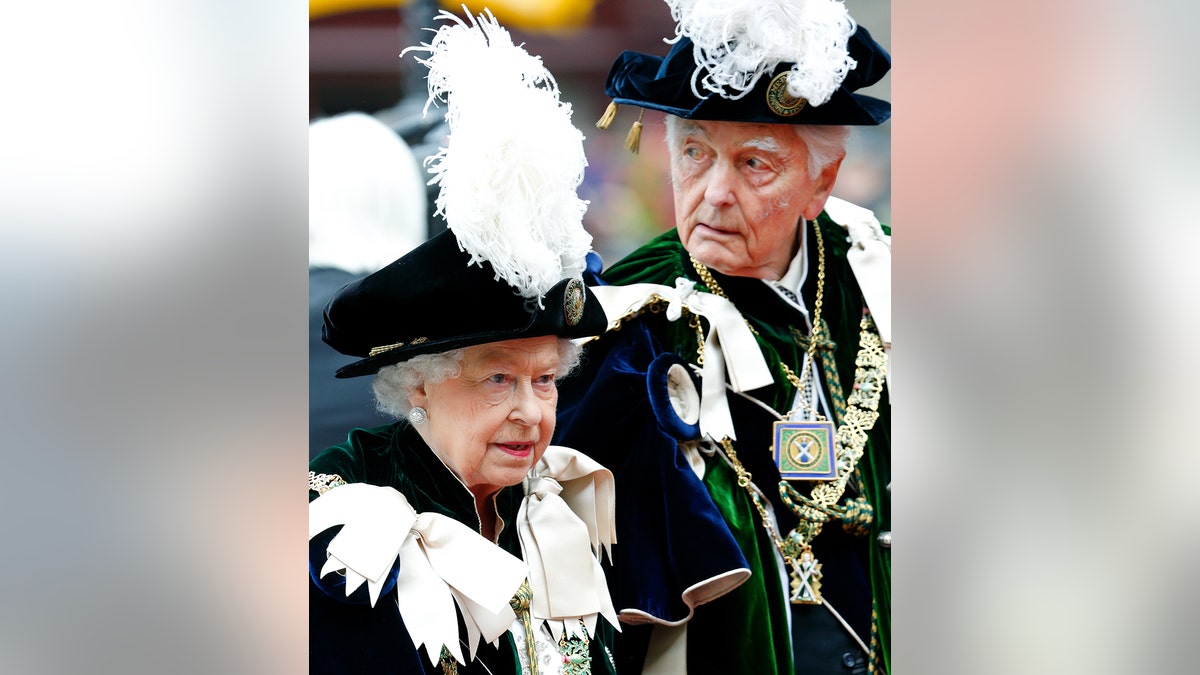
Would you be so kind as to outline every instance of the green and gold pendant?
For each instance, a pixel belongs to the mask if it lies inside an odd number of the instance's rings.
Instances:
[[[779,421],[774,423],[772,452],[782,478],[786,480],[831,480],[837,477],[837,466],[835,454],[835,432],[833,422],[826,420],[808,421]]]

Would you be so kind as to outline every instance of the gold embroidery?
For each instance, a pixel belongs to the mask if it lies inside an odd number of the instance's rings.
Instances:
[[[782,117],[792,117],[799,113],[807,104],[807,100],[801,97],[796,97],[790,94],[787,87],[789,71],[785,71],[775,76],[769,84],[766,94],[766,100],[769,108],[776,114]]]
[[[373,357],[400,347],[404,346],[405,342],[398,342],[393,344],[384,346],[375,347],[370,350],[368,356]]]
[[[457,662],[444,644],[439,657],[439,664],[442,670],[443,675],[458,675]]]
[[[340,475],[334,474],[317,474],[313,471],[309,471],[309,485],[310,491],[315,491],[321,496],[331,489],[346,484]]]
[[[590,675],[591,671],[590,642],[585,629],[581,623],[579,635],[568,638],[565,628],[559,641],[559,647],[563,660],[562,675]]]

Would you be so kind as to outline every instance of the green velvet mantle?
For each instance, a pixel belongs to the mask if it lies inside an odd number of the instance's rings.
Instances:
[[[724,462],[708,460],[705,484],[736,536],[756,574],[735,592],[699,608],[689,627],[689,663],[704,663],[717,672],[793,673],[785,613],[788,603],[778,582],[780,572],[758,514],[730,468]],[[837,588],[837,572],[822,553],[822,545],[838,546],[847,539],[836,524],[827,524],[812,546],[823,567],[826,595],[868,644],[874,636],[877,672],[888,672],[890,629],[890,553],[874,543],[879,532],[890,531],[890,401],[885,388],[879,407],[880,416],[869,435],[863,457],[842,501],[861,490],[875,511],[869,537],[852,545],[867,563],[870,589],[849,608],[839,606],[832,595],[855,596]],[[774,377],[775,385],[749,393],[783,414],[790,409],[796,392],[785,376],[781,363],[798,373],[804,351],[808,331],[803,316],[759,280],[725,276],[713,271],[714,278],[751,326]],[[825,247],[825,278],[822,315],[832,340],[842,401],[853,387],[860,320],[866,305],[845,255],[849,247],[846,231],[823,214],[817,219]],[[604,272],[601,277],[609,284],[655,283],[671,286],[679,276],[695,281],[698,288],[706,289],[674,229],[662,234]],[[646,314],[642,320],[654,322],[654,332],[681,357],[695,363],[698,337],[686,321],[668,322],[659,314]],[[802,291],[807,308],[814,308],[817,264],[815,238],[811,230],[807,236],[808,272]],[[748,649],[730,648],[728,628],[752,620],[756,629],[746,635],[773,635],[773,640],[759,640]],[[760,490],[776,499],[777,484],[761,480],[768,472],[751,469]],[[796,521],[786,509],[776,508],[785,534]],[[771,453],[768,448],[739,448],[739,455],[749,468],[749,453]],[[834,405],[827,371],[821,370],[827,401]],[[826,610],[809,606],[796,606],[795,612]],[[757,466],[764,466],[761,456],[754,456]],[[807,493],[802,484],[792,484]]]

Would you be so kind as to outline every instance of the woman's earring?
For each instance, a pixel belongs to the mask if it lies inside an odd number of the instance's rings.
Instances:
[[[409,410],[407,417],[412,426],[417,426],[425,424],[428,420],[428,415],[426,410],[421,407],[414,407]]]

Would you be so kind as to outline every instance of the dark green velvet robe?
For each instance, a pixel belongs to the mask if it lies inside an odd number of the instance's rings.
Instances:
[[[432,666],[424,652],[416,650],[396,606],[395,588],[396,565],[375,606],[370,606],[365,584],[346,599],[341,575],[331,574],[318,580],[327,545],[340,528],[333,528],[310,541],[310,624],[309,647],[311,673],[442,673],[441,668]],[[309,463],[311,472],[340,475],[347,483],[359,482],[392,487],[402,493],[416,511],[438,513],[454,519],[478,532],[480,527],[473,496],[405,421],[375,428],[351,430],[346,443],[328,448]],[[462,675],[478,673],[517,674],[521,669],[511,634],[503,634],[496,647],[481,642],[475,660],[457,666]],[[502,522],[497,544],[509,553],[522,557],[515,521],[524,495],[520,485],[503,488],[495,497],[497,513]],[[597,622],[597,636],[591,641],[592,673],[614,673],[609,660],[614,631],[602,620]],[[460,637],[466,634],[460,616]],[[310,490],[310,501],[319,495]]]
[[[843,656],[862,652],[824,607],[790,604],[782,591],[779,566],[760,517],[726,462],[707,457],[704,484],[754,572],[750,580],[729,594],[697,608],[688,628],[688,660],[695,672],[746,673],[848,673]],[[877,670],[886,673],[890,625],[890,557],[876,542],[877,533],[891,529],[887,487],[890,481],[890,406],[886,389],[880,401],[880,416],[870,433],[862,458],[841,503],[862,491],[875,511],[869,536],[853,537],[831,522],[811,544],[823,571],[822,592],[868,646],[875,630]],[[790,409],[796,392],[782,371],[781,363],[798,372],[806,346],[794,336],[808,336],[804,316],[759,280],[724,276],[714,271],[714,278],[756,332],[760,347],[773,374],[775,385],[747,392],[783,414]],[[824,239],[826,273],[822,314],[833,344],[841,401],[852,390],[864,299],[845,256],[849,247],[846,230],[823,214],[817,219]],[[779,476],[770,451],[773,416],[731,394],[729,399],[738,439],[735,445],[741,460],[772,504],[784,537],[798,521],[779,498]],[[603,282],[616,285],[649,282],[673,287],[676,277],[686,277],[707,291],[674,229],[657,237],[602,273]],[[567,429],[586,428],[588,432],[555,439],[585,453],[603,453],[615,473],[620,496],[622,480],[641,480],[621,471],[621,460],[613,458],[611,445],[621,443],[618,429],[612,438],[602,438],[595,425],[575,424],[574,414],[588,415],[587,385],[567,379],[561,388],[559,426],[564,427],[564,409],[573,417],[565,423]],[[661,312],[644,314],[633,320],[646,328],[664,348],[695,364],[697,352],[697,332],[685,321],[669,322]],[[588,348],[587,357],[601,374],[633,330],[625,329],[610,332]],[[814,308],[817,262],[814,235],[808,232],[808,272],[802,291],[807,308]],[[636,524],[623,531],[618,521],[618,543],[637,537]],[[640,630],[627,631],[622,650],[644,649],[644,645],[630,645]],[[626,653],[621,663],[640,670],[640,658]],[[828,382],[832,373],[821,371],[827,401],[834,405]],[[631,571],[618,569],[612,572],[618,579]],[[792,483],[807,495],[806,483]],[[788,611],[792,614],[791,636],[788,630]]]

